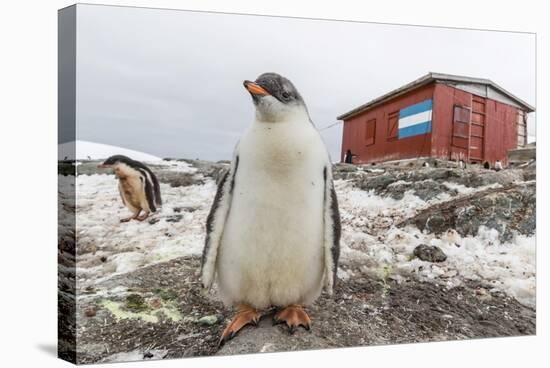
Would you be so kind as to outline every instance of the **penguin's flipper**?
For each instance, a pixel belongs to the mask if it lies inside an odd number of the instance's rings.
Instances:
[[[220,244],[224,226],[226,221],[229,210],[239,162],[239,156],[236,152],[230,168],[222,177],[218,185],[217,191],[207,219],[206,228],[206,238],[201,261],[201,277],[204,288],[210,288],[214,280],[216,270],[215,268],[218,250]]]
[[[337,198],[333,182],[331,166],[325,166],[323,174],[325,187],[324,198],[324,249],[325,271],[324,285],[327,292],[331,295],[335,284],[340,250],[341,225]]]
[[[157,207],[161,207],[162,205],[162,201],[160,189],[160,185],[158,179],[155,174],[151,171],[150,173],[152,182],[153,184],[153,188],[155,199],[155,203]]]
[[[143,190],[150,212],[156,212],[155,197],[153,186],[153,183],[151,179],[150,172],[140,168],[140,177],[142,184],[142,192]]]

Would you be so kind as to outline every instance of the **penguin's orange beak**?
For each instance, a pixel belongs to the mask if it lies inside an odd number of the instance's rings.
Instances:
[[[264,88],[253,82],[246,80],[245,80],[243,84],[246,89],[253,95],[262,96],[269,95],[269,94]]]

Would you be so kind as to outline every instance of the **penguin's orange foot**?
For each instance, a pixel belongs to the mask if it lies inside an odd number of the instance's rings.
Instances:
[[[304,327],[308,332],[310,329],[311,321],[309,317],[302,307],[298,305],[290,305],[280,310],[274,315],[273,320],[274,324],[286,323],[288,327],[291,334],[300,326]]]
[[[249,324],[257,325],[260,319],[261,315],[257,310],[250,306],[245,304],[242,304],[238,306],[236,314],[232,320],[226,327],[223,332],[218,345],[221,347],[227,341],[233,338],[237,333],[240,330],[245,326]]]
[[[144,221],[149,215],[149,213],[143,213],[145,214],[136,217],[137,220],[140,221]]]

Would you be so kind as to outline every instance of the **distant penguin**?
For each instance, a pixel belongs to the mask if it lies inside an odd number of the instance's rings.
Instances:
[[[344,157],[344,162],[348,164],[352,164],[353,162],[353,157],[355,157],[358,155],[353,154],[351,150],[349,149],[348,149],[345,154]]]
[[[430,165],[427,161],[423,163],[422,166],[428,168],[430,167]]]
[[[331,294],[334,285],[339,255],[340,221],[336,194],[334,190],[330,157],[319,133],[311,121],[304,101],[292,83],[287,79],[275,73],[266,73],[259,76],[255,82],[245,81],[244,86],[251,95],[255,108],[255,120],[241,138],[235,150],[230,169],[221,180],[208,218],[206,239],[202,260],[201,274],[203,285],[208,289],[216,279],[222,299],[226,305],[236,307],[236,315],[222,333],[220,344],[231,338],[245,325],[258,323],[262,310],[274,306],[278,309],[274,316],[274,323],[285,323],[291,332],[300,326],[310,329],[310,319],[303,307],[317,299],[323,287]]]
[[[491,168],[489,162],[486,161],[483,166],[485,169],[489,169]]]
[[[461,159],[459,162],[459,168],[462,169],[466,169],[466,165],[464,161],[464,160]]]
[[[499,171],[503,169],[503,167],[500,161],[501,160],[496,160],[494,168],[495,168],[495,171]]]
[[[132,216],[119,220],[125,222],[135,219],[141,221],[145,220],[151,212],[155,212],[162,204],[159,182],[153,172],[147,166],[140,162],[133,160],[128,157],[121,155],[116,155],[108,158],[98,167],[103,168],[112,168],[118,180],[118,188],[123,204],[132,212]],[[139,214],[143,211],[143,215]]]

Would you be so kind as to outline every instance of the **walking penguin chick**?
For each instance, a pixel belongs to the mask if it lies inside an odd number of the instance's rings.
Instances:
[[[132,216],[119,220],[125,222],[135,219],[141,221],[145,220],[151,212],[155,212],[162,204],[159,182],[153,172],[147,166],[140,162],[121,155],[116,155],[108,158],[98,167],[103,168],[112,168],[118,180],[118,188],[122,201],[127,208],[132,212]],[[143,211],[142,215],[139,214]]]
[[[275,73],[266,73],[259,76],[255,82],[245,81],[244,86],[251,95],[255,108],[255,120],[244,133],[235,149],[230,169],[221,180],[208,218],[206,240],[202,258],[201,275],[204,287],[209,288],[216,279],[221,297],[226,305],[236,307],[236,314],[221,335],[220,345],[231,338],[245,325],[258,323],[262,310],[274,306],[278,309],[273,318],[275,323],[286,323],[291,333],[300,326],[310,329],[310,319],[303,307],[317,299],[323,287],[331,294],[336,276],[341,228],[336,194],[334,190],[330,157],[319,133],[311,121],[304,101],[292,83],[287,79]]]

